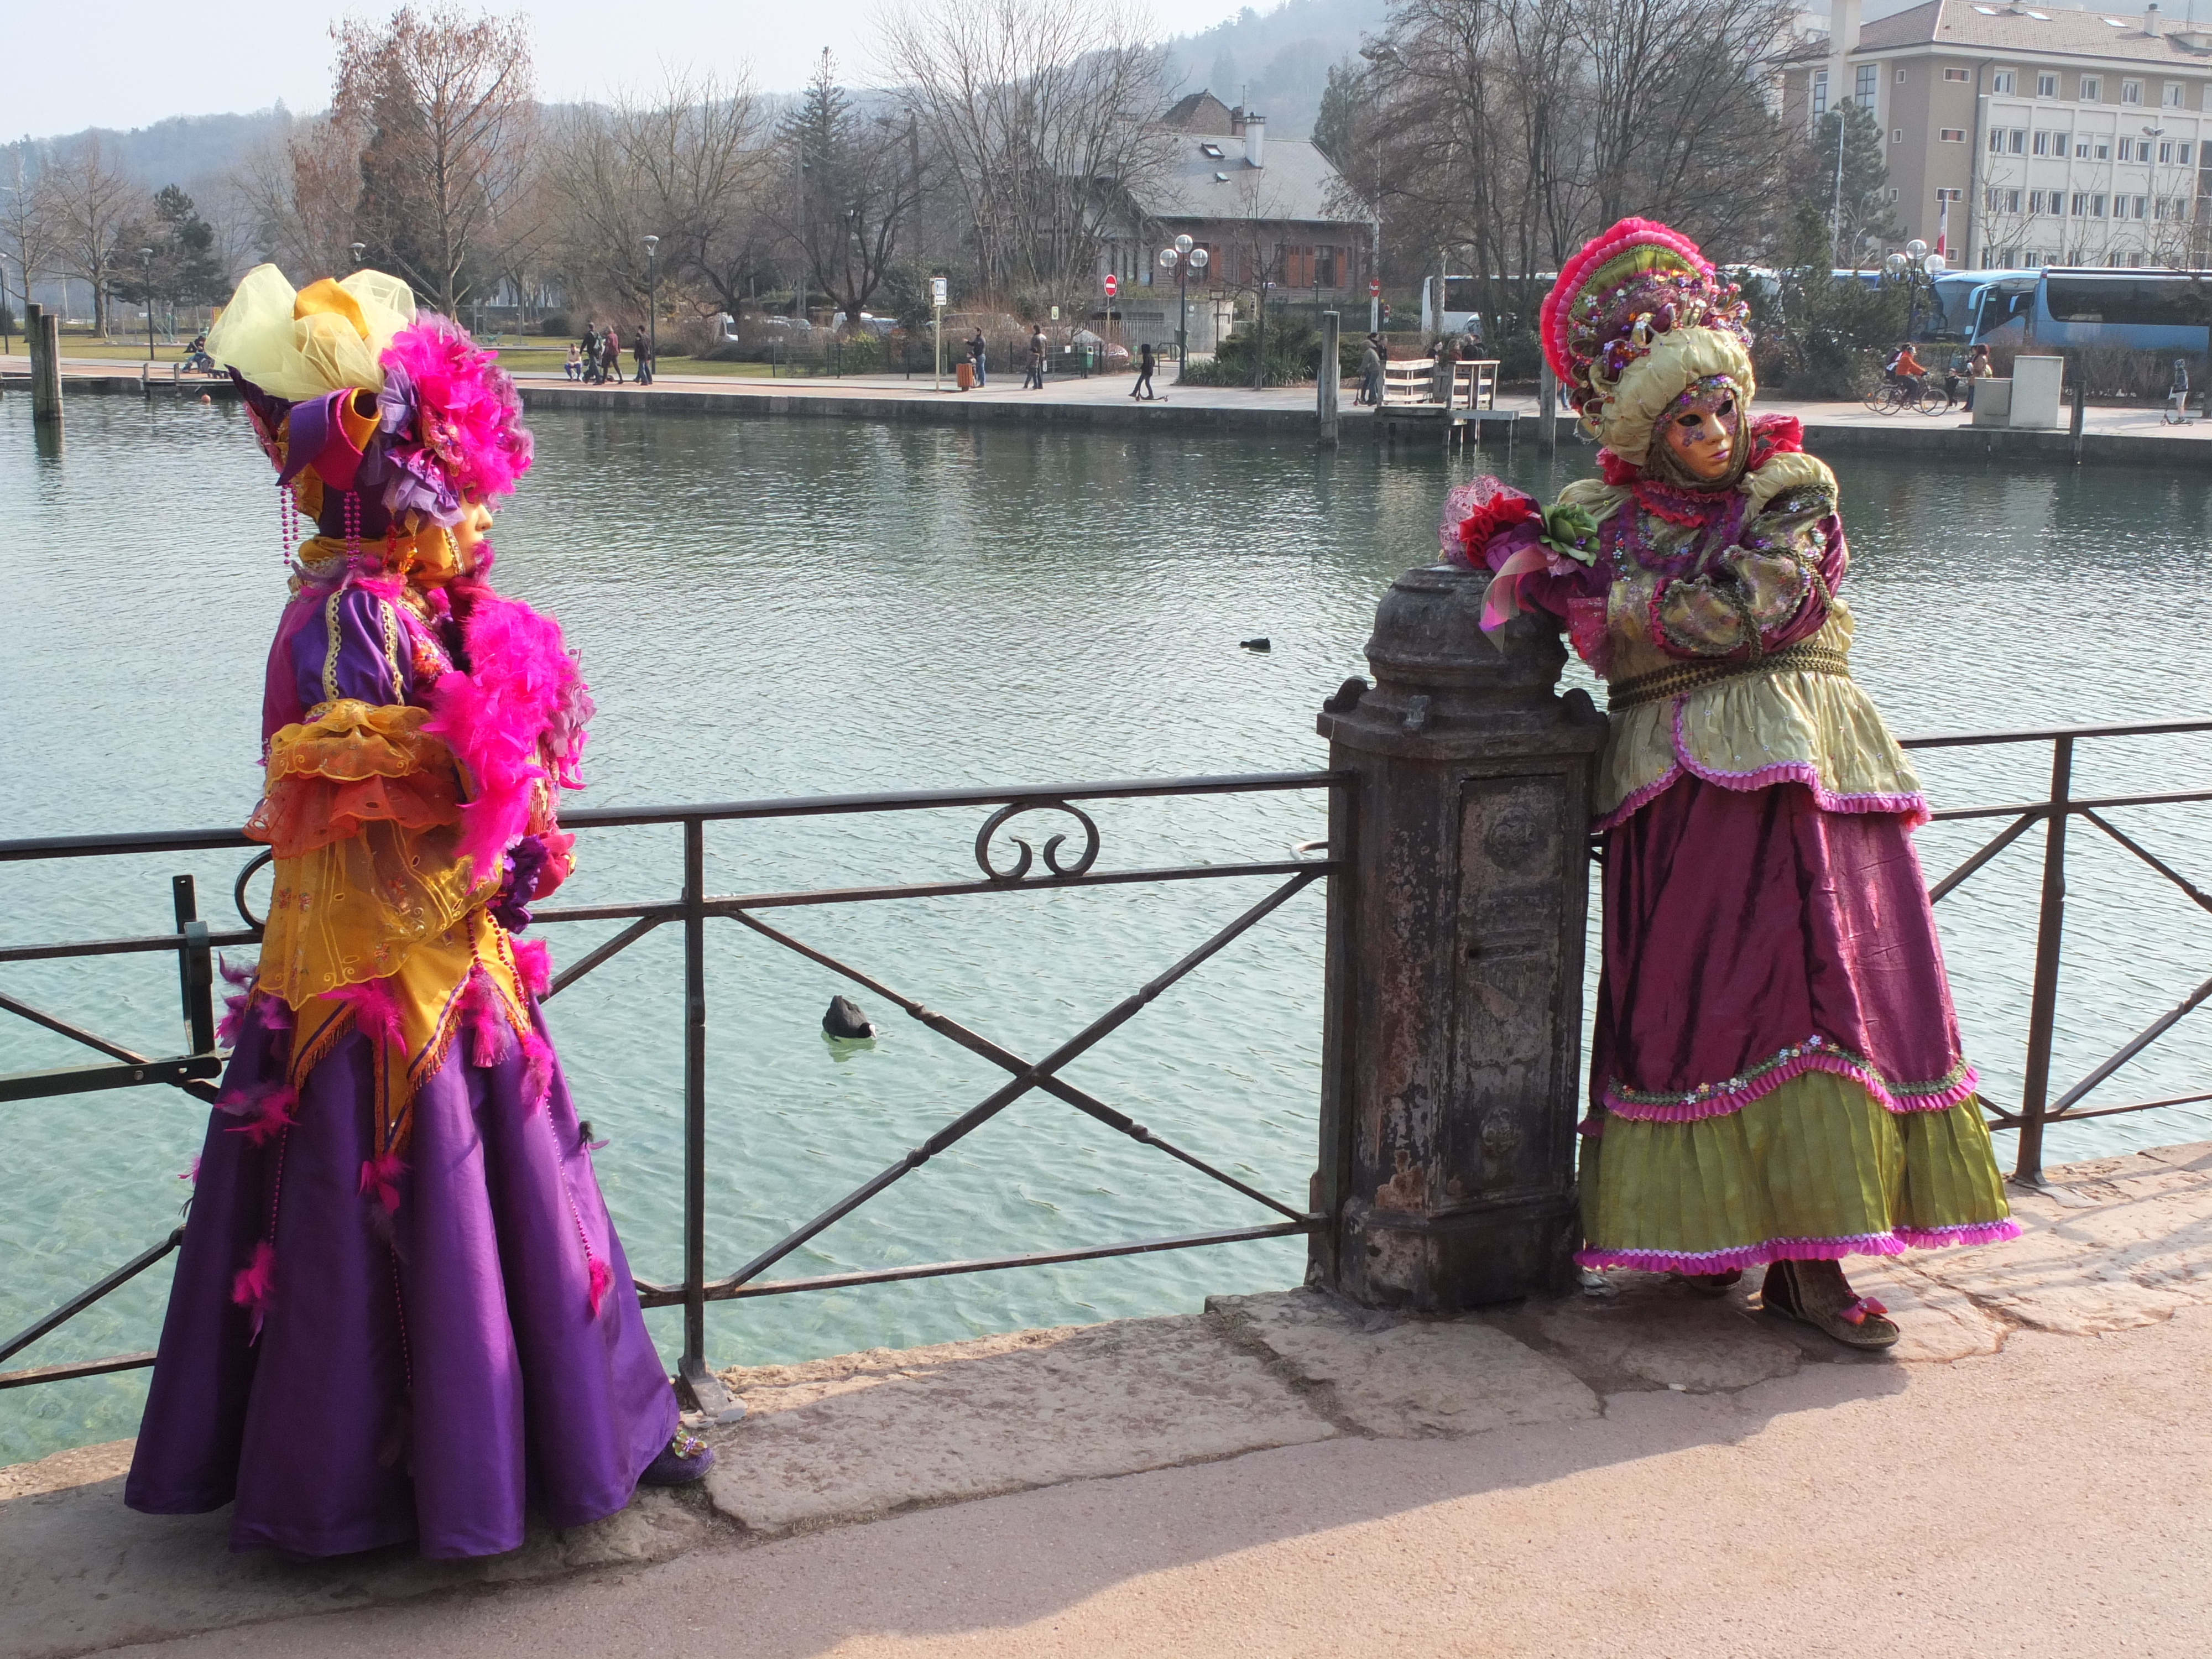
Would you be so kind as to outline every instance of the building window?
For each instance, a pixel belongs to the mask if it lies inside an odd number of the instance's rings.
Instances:
[[[2131,138],[2124,137],[2118,140],[2118,159],[2123,162],[2131,161],[2134,157],[2135,141]]]
[[[1942,79],[1948,82],[1966,82],[1971,80],[1971,72],[1964,67],[1945,67],[1942,72]]]
[[[1856,71],[1855,100],[1870,110],[1874,106],[1877,93],[1879,69],[1876,64],[1860,65]]]
[[[2079,95],[2081,101],[2101,101],[2101,77],[2094,76],[2083,76],[2080,80]]]
[[[1907,83],[1907,70],[1904,66],[1899,66],[1895,70],[1894,78],[1895,83],[1901,85]]]
[[[1992,93],[1998,94],[2014,94],[2016,91],[2016,72],[2008,69],[1995,71],[1992,76]]]
[[[1955,187],[1939,187],[1936,192],[1936,199],[1939,202],[1958,202],[1962,200],[1963,192],[1961,189]]]
[[[2056,73],[2045,72],[2038,74],[2037,80],[2036,96],[2042,98],[2057,98],[2058,92],[2058,78]]]
[[[1902,128],[1893,128],[1891,141],[1893,144],[1901,144],[1904,140],[1904,133]]]
[[[2022,210],[2022,191],[2018,189],[2010,189],[2002,192],[2004,198],[2004,212],[2018,215]]]
[[[2072,216],[2080,217],[2088,216],[2088,207],[2090,198],[2087,192],[2076,192],[2072,195],[2071,204]]]
[[[1939,128],[1939,138],[1940,142],[1965,143],[1967,136],[1966,130],[1958,128]]]
[[[1811,111],[1815,117],[1824,114],[1827,110],[1828,76],[1826,69],[1814,71],[1811,85]]]
[[[2040,250],[2030,248],[2021,256],[2023,265],[2031,268],[2040,268],[2047,262],[2045,254]]]
[[[2179,141],[2177,144],[2177,160],[2179,164],[2185,167],[2191,164],[2192,146],[2191,141]]]
[[[2161,140],[2158,144],[2158,161],[2163,165],[2172,165],[2174,161],[2175,142],[2172,140]]]
[[[2183,105],[2184,88],[2181,83],[2168,82],[2161,84],[2161,103],[2164,107],[2179,108]]]
[[[2102,161],[2110,160],[2110,141],[2103,137],[2099,137],[2094,140],[2093,149],[2094,159]]]
[[[2107,211],[2107,198],[2103,194],[2100,193],[2092,195],[2092,209],[2091,216],[2100,219],[2106,218]]]
[[[1992,153],[2021,155],[2026,152],[2028,136],[2027,130],[1992,128],[1990,134],[1989,149]]]
[[[2147,216],[2148,206],[2148,198],[2144,196],[2135,196],[2128,199],[2130,210],[2127,216],[2138,221],[2144,219]]]
[[[2143,100],[2143,83],[2138,80],[2124,80],[2121,84],[2121,102],[2124,105],[2141,105]]]

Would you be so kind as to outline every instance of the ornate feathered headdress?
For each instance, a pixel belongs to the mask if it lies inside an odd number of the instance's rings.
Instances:
[[[1736,382],[1746,402],[1755,391],[1746,307],[1736,287],[1721,277],[1689,239],[1658,222],[1628,217],[1593,240],[1566,264],[1540,309],[1541,337],[1546,356],[1586,429],[1625,461],[1643,463],[1655,424],[1686,387],[1708,376],[1724,375]]]
[[[246,275],[210,332],[208,349],[239,383],[259,440],[296,500],[325,535],[356,543],[404,539],[460,521],[471,507],[509,493],[531,461],[531,434],[517,422],[521,404],[511,381],[458,325],[435,313],[418,313],[407,284],[388,275],[364,270],[342,280],[325,278],[296,293],[275,264],[263,264]]]

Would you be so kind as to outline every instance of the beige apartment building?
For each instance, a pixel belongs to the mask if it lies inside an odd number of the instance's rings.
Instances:
[[[1936,0],[1860,26],[1858,0],[1837,0],[1832,9],[1828,57],[1789,72],[1785,107],[1809,122],[1846,99],[1872,110],[1885,139],[1892,198],[1907,236],[1940,244],[1954,267],[2195,265],[2204,262],[2200,227],[2212,180],[2212,21],[2200,27],[2148,5],[2141,14],[1979,0]],[[2212,0],[2195,1],[2212,18]]]

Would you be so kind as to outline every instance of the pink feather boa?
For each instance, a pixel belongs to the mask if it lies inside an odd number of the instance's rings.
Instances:
[[[480,587],[472,593],[463,634],[471,672],[446,672],[427,693],[433,716],[422,729],[443,740],[465,771],[471,797],[463,805],[459,857],[471,860],[479,880],[494,878],[506,850],[529,830],[532,787],[540,781],[570,790],[583,787],[576,769],[593,709],[588,692],[556,623],[525,604]]]

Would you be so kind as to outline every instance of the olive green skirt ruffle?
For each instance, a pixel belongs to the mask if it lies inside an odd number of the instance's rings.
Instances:
[[[1709,1273],[1784,1259],[1832,1259],[1854,1254],[1894,1255],[1908,1248],[1986,1243],[2016,1236],[1978,1100],[1971,1097],[1942,1112],[1890,1112],[1850,1079],[1814,1071],[1791,1079],[1741,1109],[1690,1121],[1647,1121],[1605,1114],[1601,1134],[1583,1138],[1580,1177],[1585,1247],[1576,1257],[1582,1266]]]

